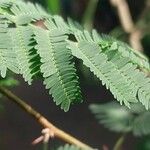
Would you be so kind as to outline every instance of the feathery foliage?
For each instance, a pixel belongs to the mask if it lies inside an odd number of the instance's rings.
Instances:
[[[38,54],[37,54],[35,49],[34,48],[33,34],[33,32],[30,27],[26,27],[18,26],[18,27],[14,29],[10,29],[10,35],[12,36],[12,40],[13,44],[12,43],[13,49],[13,50],[16,54],[17,64],[18,62],[18,67],[20,71],[19,73],[22,74],[26,82],[27,80],[30,85],[32,81],[34,76],[38,73],[40,69],[39,70],[40,62],[40,58]]]
[[[144,107],[140,104],[134,104],[130,107],[133,109],[128,109],[127,107],[121,106],[116,103],[112,102],[110,102],[110,103],[98,105],[99,104],[94,104],[90,105],[90,109],[100,123],[104,125],[107,128],[112,131],[125,133],[130,132],[134,132],[132,133],[136,136],[149,135],[150,133],[150,113],[149,111],[145,111]]]
[[[117,52],[117,55],[119,52],[120,56],[121,56],[129,59],[132,63],[137,65],[139,69],[144,69],[149,72],[150,70],[150,66],[148,58],[144,55],[143,55],[138,51],[133,49],[127,45],[127,44],[117,40],[107,35],[102,35],[102,37],[100,41],[99,42],[102,47],[103,47],[103,51],[105,51],[108,56],[112,56],[108,53],[111,52]],[[98,34],[94,32],[93,34]],[[104,48],[103,46],[104,44]]]
[[[75,71],[74,65],[71,60],[72,60],[71,51],[66,47],[67,43],[66,41],[68,37],[67,36],[65,31],[62,30],[64,29],[58,26],[59,24],[56,26],[54,22],[50,20],[47,20],[45,24],[49,31],[45,31],[42,29],[35,29],[35,38],[37,42],[36,49],[37,49],[39,54],[40,54],[42,64],[41,67],[41,71],[43,74],[44,80],[44,84],[45,84],[47,89],[51,88],[50,89],[49,93],[53,95],[55,102],[56,100],[56,105],[57,105],[61,104],[61,108],[65,110],[67,112],[71,103],[76,101],[80,101],[81,97],[80,95],[80,91],[76,74],[76,69]]]
[[[2,37],[0,40],[0,68],[1,76],[5,77],[8,69],[17,74],[22,74],[24,79],[30,84],[38,76],[42,76],[42,79],[46,88],[53,97],[57,105],[61,105],[62,110],[68,111],[71,104],[82,101],[81,93],[78,78],[74,64],[73,59],[74,56],[82,60],[85,66],[86,66],[101,80],[102,84],[106,86],[120,103],[130,107],[131,103],[142,103],[149,110],[150,94],[149,90],[150,88],[150,79],[147,74],[150,72],[150,67],[149,60],[141,54],[135,51],[127,45],[112,38],[102,35],[101,37],[94,29],[92,33],[86,31],[76,23],[70,20],[66,23],[61,17],[48,14],[38,5],[15,0],[0,0],[0,36]],[[71,40],[70,35],[74,36],[75,40]]]
[[[149,92],[145,86],[149,87],[150,79],[142,72],[137,68],[142,66],[136,64],[136,65],[127,57],[123,57],[120,53],[118,49],[112,45],[112,47],[108,47],[109,43],[109,40],[107,44],[101,37],[100,41],[99,43],[97,38],[100,37],[94,33],[96,32],[93,32],[93,39],[92,36],[86,31],[76,31],[75,34],[78,44],[76,43],[70,42],[70,46],[69,46],[72,51],[73,55],[81,59],[86,66],[89,67],[92,72],[101,80],[103,85],[106,85],[106,88],[110,90],[114,96],[122,105],[123,102],[126,106],[130,107],[130,102],[134,103],[138,101],[138,100],[145,105],[148,110],[149,104]],[[148,64],[148,60],[147,59],[146,64]],[[141,90],[144,89],[142,93]],[[111,43],[114,44],[116,43]]]
[[[78,79],[72,58],[71,51],[67,47],[67,42],[69,29],[61,17],[57,16],[52,17],[42,10],[38,5],[34,5],[30,3],[25,3],[21,1],[12,2],[8,1],[4,1],[0,3],[2,16],[7,22],[5,27],[9,35],[10,40],[6,40],[12,45],[9,45],[2,40],[2,44],[9,47],[14,56],[11,58],[15,59],[11,62],[12,66],[6,64],[10,58],[6,58],[6,63],[2,54],[2,64],[5,64],[2,66],[1,73],[2,77],[5,77],[6,75],[7,68],[11,70],[16,73],[22,74],[25,80],[31,85],[33,79],[40,74],[42,74],[44,81],[45,86],[46,84],[46,89],[50,89],[49,93],[52,94],[57,105],[61,104],[61,108],[67,111],[72,103],[80,102],[82,100],[81,95]],[[47,30],[40,28],[35,25],[37,20],[43,20],[47,20],[43,24]],[[8,52],[7,56],[12,57]],[[6,49],[4,52],[7,53]],[[32,9],[34,11],[29,11]],[[2,30],[1,30],[3,32],[7,32]]]
[[[3,16],[1,16],[0,23],[0,38],[1,36],[0,41],[0,65],[1,63],[0,67],[1,75],[3,78],[6,76],[7,69],[9,69],[14,72],[17,73],[19,73],[18,65],[16,59],[16,55],[15,57],[16,53],[13,51],[12,50],[12,42],[9,31],[7,21]]]
[[[56,150],[79,150],[81,149],[77,147],[72,145],[66,144],[65,146],[61,146]]]

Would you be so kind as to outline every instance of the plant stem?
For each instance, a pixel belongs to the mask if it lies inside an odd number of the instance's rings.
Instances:
[[[82,23],[82,24],[84,27],[86,29],[90,31],[92,30],[93,24],[94,15],[96,10],[97,6],[99,0],[89,0],[87,7],[83,16]]]
[[[43,143],[43,150],[48,150],[48,143],[46,142],[47,143]]]
[[[75,145],[83,150],[93,150],[95,149],[83,143],[79,140],[65,132],[55,126],[50,122],[43,116],[29,105],[22,100],[22,99],[18,97],[9,90],[5,88],[0,86],[0,93],[1,93],[5,96],[10,100],[17,104],[18,106],[24,110],[29,114],[35,119],[37,120],[39,124],[40,124],[45,128],[49,128],[54,134],[54,136],[70,144],[71,144]]]
[[[117,141],[113,149],[114,150],[121,150],[122,149],[122,145],[125,139],[126,134],[123,134]]]

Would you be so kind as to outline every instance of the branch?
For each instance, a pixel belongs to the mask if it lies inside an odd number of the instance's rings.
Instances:
[[[137,28],[132,19],[132,17],[127,3],[126,0],[110,0],[111,4],[115,7],[117,8],[119,18],[122,26],[125,32],[129,34],[130,35],[129,40],[132,47],[137,50],[142,51],[143,51],[143,48],[141,42],[142,35],[142,31],[138,28]]]
[[[55,126],[50,122],[43,116],[38,112],[31,107],[31,106],[26,103],[21,99],[12,93],[12,92],[5,88],[0,86],[0,93],[1,93],[5,96],[10,100],[17,104],[18,106],[24,110],[29,114],[35,119],[37,120],[39,124],[40,124],[45,128],[49,128],[51,132],[52,130],[53,132],[55,137],[56,137],[68,143],[75,145],[80,148],[84,150],[93,150],[95,149],[83,143],[74,137],[63,131]]]
[[[121,150],[122,148],[122,146],[126,136],[126,134],[123,134],[117,141],[113,149],[114,150]]]

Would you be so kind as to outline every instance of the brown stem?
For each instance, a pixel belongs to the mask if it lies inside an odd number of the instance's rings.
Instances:
[[[68,143],[75,145],[80,148],[84,150],[93,150],[95,149],[83,143],[74,137],[63,131],[55,126],[51,123],[43,116],[38,112],[31,107],[31,106],[26,103],[20,98],[18,97],[9,90],[5,88],[0,86],[0,93],[1,93],[5,96],[10,100],[11,100],[16,103],[16,104],[24,110],[40,123],[44,128],[49,128],[51,132],[52,130],[55,136],[56,137]]]

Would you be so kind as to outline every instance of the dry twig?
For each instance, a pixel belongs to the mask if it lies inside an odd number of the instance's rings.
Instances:
[[[141,42],[142,35],[142,31],[138,28],[137,28],[132,19],[131,13],[130,12],[129,7],[126,1],[127,0],[110,0],[111,4],[115,7],[117,8],[118,14],[120,21],[121,24],[125,32],[129,34],[129,40],[132,47],[137,50],[142,51],[143,49]]]

